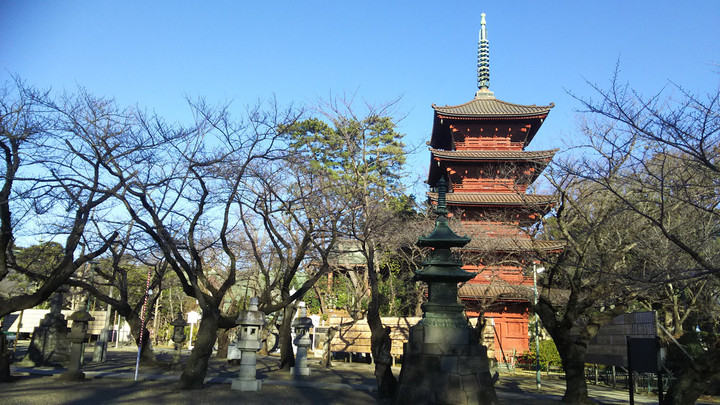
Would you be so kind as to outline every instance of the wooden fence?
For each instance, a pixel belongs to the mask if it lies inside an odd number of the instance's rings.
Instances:
[[[338,333],[332,338],[330,350],[334,352],[365,353],[371,353],[371,334],[370,329],[366,320],[355,321],[351,318],[347,317],[330,317],[328,326],[338,328]],[[382,324],[391,328],[390,336],[392,341],[391,355],[399,356],[403,354],[403,344],[408,341],[409,332],[409,328],[419,322],[423,318],[419,317],[382,317]]]

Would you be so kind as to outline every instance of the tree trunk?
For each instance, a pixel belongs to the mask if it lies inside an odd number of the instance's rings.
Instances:
[[[320,306],[320,310],[321,314],[326,314],[328,311],[326,304],[325,294],[321,293],[320,289],[318,287],[316,283],[314,286],[313,284],[313,290],[318,298]]]
[[[9,382],[13,381],[10,371],[10,358],[11,354],[4,334],[0,334],[0,382]],[[17,338],[15,343],[17,345]]]
[[[289,370],[290,368],[295,366],[295,360],[292,343],[292,321],[296,310],[296,306],[294,303],[283,308],[283,320],[280,327],[278,336],[280,348],[280,370]]]
[[[155,365],[157,361],[151,342],[149,331],[146,327],[143,333],[143,342],[141,350],[140,365]],[[140,334],[141,320],[132,312],[128,313],[124,311],[122,313],[118,310],[121,316],[125,317],[126,321],[130,327],[131,333],[137,345],[140,340]]]
[[[674,382],[670,386],[666,395],[663,399],[662,405],[686,405],[694,404],[697,400],[709,386],[711,379],[720,377],[720,343],[692,361],[686,361]]]
[[[216,308],[203,309],[203,316],[200,322],[194,347],[181,376],[180,381],[180,389],[187,390],[202,389],[207,370],[208,364],[217,336],[219,316],[219,310]]]
[[[217,337],[218,343],[218,347],[215,358],[219,359],[226,359],[228,352],[228,346],[229,346],[232,329],[222,329],[218,331]]]
[[[378,393],[380,398],[392,398],[394,394],[397,384],[397,380],[394,376],[391,367],[392,363],[391,350],[390,328],[383,326],[380,314],[380,309],[382,296],[379,292],[377,275],[374,264],[374,250],[369,246],[367,260],[368,266],[367,270],[369,283],[371,291],[371,300],[368,307],[367,318],[371,333],[371,350],[375,366],[374,372],[378,386]]]
[[[585,379],[585,355],[586,351],[585,347],[568,339],[561,343],[556,345],[562,360],[563,369],[565,373],[566,381],[566,389],[562,401],[566,403],[577,404],[593,404],[588,395],[587,383]]]
[[[378,385],[378,393],[380,398],[392,398],[395,392],[397,384],[397,380],[394,376],[391,367],[392,365],[390,327],[382,327],[382,323],[380,326],[381,330],[377,331],[371,327],[371,349],[375,366],[374,374]]]
[[[416,303],[414,311],[414,316],[418,317],[423,315],[423,312],[422,305],[425,299],[425,290],[422,288],[417,288]]]
[[[326,337],[323,346],[322,365],[328,368],[332,366],[332,357],[331,344],[332,340],[337,333],[339,328],[334,326],[328,328]]]

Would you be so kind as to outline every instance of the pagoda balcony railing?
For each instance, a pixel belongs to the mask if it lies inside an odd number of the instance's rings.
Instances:
[[[524,146],[524,142],[511,142],[509,138],[503,137],[494,137],[490,138],[486,137],[477,138],[473,137],[474,138],[467,138],[463,141],[455,142],[455,149],[458,150],[522,150]]]
[[[453,191],[474,192],[487,192],[510,193],[526,193],[527,186],[516,184],[513,179],[463,179],[461,183],[453,184]]]

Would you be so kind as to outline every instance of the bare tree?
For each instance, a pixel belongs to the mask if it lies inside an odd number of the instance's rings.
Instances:
[[[393,202],[403,194],[400,179],[402,175],[401,167],[405,160],[405,146],[402,142],[402,135],[395,130],[395,121],[392,116],[395,102],[377,107],[367,106],[367,112],[362,117],[353,109],[353,100],[335,99],[320,104],[318,110],[325,121],[318,119],[312,119],[301,122],[292,130],[296,140],[295,146],[305,153],[315,171],[329,174],[335,181],[337,193],[347,200],[354,215],[348,218],[344,230],[348,238],[357,242],[367,270],[370,299],[368,306],[367,318],[371,331],[371,349],[375,363],[375,373],[381,397],[392,397],[397,381],[392,372],[389,340],[389,328],[384,327],[380,315],[380,309],[386,297],[380,293],[378,273],[381,267],[383,249],[381,247],[393,222],[399,218],[393,210]]]
[[[5,163],[0,170],[3,180],[0,196],[0,281],[12,274],[21,274],[29,278],[37,286],[32,290],[0,300],[0,317],[18,310],[32,307],[44,301],[78,269],[105,252],[118,234],[112,229],[104,229],[99,234],[88,228],[88,221],[101,209],[107,209],[108,201],[120,187],[120,183],[108,181],[102,168],[102,156],[92,149],[93,143],[99,140],[109,140],[122,135],[131,119],[129,113],[118,109],[112,101],[93,97],[82,91],[77,95],[64,95],[59,97],[27,87],[17,79],[14,84],[3,88],[0,95],[0,145]],[[18,240],[29,240],[33,238],[57,241],[63,245],[62,253],[54,265],[39,272],[32,266],[26,266],[15,260],[13,249]],[[0,374],[4,377],[9,376],[6,362],[2,362]],[[76,257],[77,251],[82,244],[81,253]],[[37,253],[44,254],[41,248]]]
[[[561,200],[554,216],[545,224],[544,237],[565,241],[565,250],[558,256],[546,255],[544,259],[549,268],[548,273],[537,282],[541,291],[538,304],[535,309],[553,340],[561,357],[566,379],[566,390],[562,401],[570,403],[590,403],[584,371],[587,346],[602,326],[618,315],[626,312],[644,286],[641,281],[634,281],[631,276],[635,270],[635,261],[629,260],[629,255],[635,248],[646,227],[606,192],[590,183],[570,177],[555,177]]]
[[[647,98],[620,82],[617,68],[607,89],[592,84],[597,99],[578,98],[582,105],[583,116],[581,145],[575,151],[577,157],[573,163],[566,166],[567,172],[609,195],[618,205],[641,221],[639,226],[651,228],[674,246],[676,266],[659,267],[668,272],[655,280],[667,289],[678,280],[703,280],[710,276],[716,279],[720,276],[718,265],[717,232],[720,227],[720,194],[717,187],[720,170],[720,88],[716,84],[703,95],[696,95],[673,83]],[[718,337],[717,314],[706,314],[694,320],[692,330],[702,330],[702,353],[684,362],[666,398],[666,403],[693,403],[705,388],[710,377],[720,374],[720,341]],[[695,265],[687,267],[688,259]]]
[[[202,387],[218,328],[234,326],[234,318],[223,315],[221,310],[225,294],[235,284],[239,266],[237,248],[231,238],[237,233],[240,218],[233,206],[243,192],[243,186],[249,167],[256,162],[278,160],[284,152],[278,147],[282,136],[278,129],[291,124],[299,117],[300,113],[293,109],[282,111],[273,103],[266,110],[259,106],[248,109],[241,120],[231,118],[228,107],[212,108],[200,101],[190,104],[197,123],[191,128],[183,128],[169,125],[155,117],[139,116],[138,139],[144,139],[144,143],[156,146],[146,153],[115,157],[106,166],[124,187],[118,195],[130,216],[140,229],[150,237],[162,253],[163,259],[177,275],[185,293],[197,300],[202,312],[196,343],[181,378],[181,389],[197,389]]]
[[[130,331],[139,346],[142,335],[141,356],[141,364],[155,365],[157,361],[153,350],[147,325],[150,317],[146,315],[143,323],[142,309],[145,309],[147,314],[151,314],[163,289],[168,265],[157,252],[152,250],[152,243],[141,235],[137,235],[131,222],[127,228],[123,237],[116,240],[109,249],[111,257],[104,257],[93,264],[92,273],[76,274],[69,278],[66,284],[77,287],[89,292],[92,296],[115,309],[126,321],[130,327]],[[147,276],[151,272],[149,290],[157,293],[149,295],[147,308],[144,308]]]
[[[307,170],[306,162],[290,153],[285,159],[253,166],[245,180],[247,192],[237,201],[247,248],[247,255],[257,275],[254,287],[260,299],[260,309],[269,314],[282,310],[279,338],[281,357],[280,368],[288,368],[294,365],[291,337],[291,325],[297,303],[330,268],[328,257],[339,237],[340,225],[347,215],[347,204],[332,193],[332,179]]]

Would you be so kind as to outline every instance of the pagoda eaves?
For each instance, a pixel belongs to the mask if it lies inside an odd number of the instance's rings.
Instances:
[[[495,97],[487,97],[485,98],[476,98],[463,104],[455,106],[441,106],[432,105],[436,115],[443,118],[461,117],[466,118],[507,118],[511,117],[526,118],[536,118],[540,116],[546,116],[554,106],[554,102],[547,106],[525,105],[515,104],[496,99]]]
[[[449,193],[446,198],[448,203],[454,205],[491,205],[514,206],[521,206],[525,207],[534,205],[551,206],[557,202],[556,197],[551,195],[526,194],[520,193],[506,193],[464,192],[462,193]],[[437,193],[430,192],[426,193],[433,202],[437,201]]]
[[[516,252],[520,253],[541,252],[559,252],[563,250],[566,244],[564,241],[542,240],[537,240],[529,238],[510,237],[506,238],[500,237],[480,237],[474,236],[469,244],[460,250],[476,252]]]
[[[445,160],[469,160],[473,161],[494,160],[531,161],[535,163],[548,163],[552,159],[559,149],[546,150],[542,151],[490,150],[448,150],[429,148],[433,157]]]

